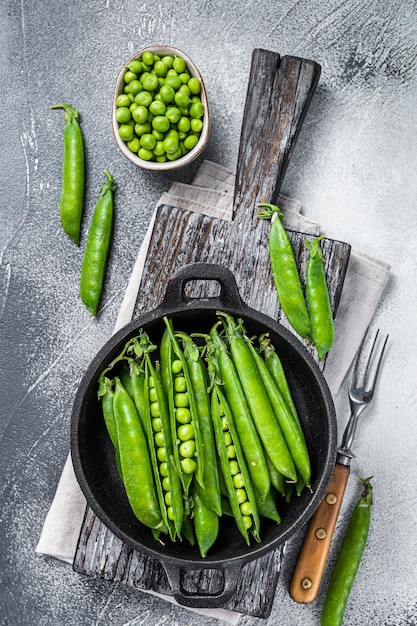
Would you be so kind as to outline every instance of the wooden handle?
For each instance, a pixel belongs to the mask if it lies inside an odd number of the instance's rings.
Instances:
[[[293,149],[319,79],[321,68],[319,64],[311,60],[290,56],[281,57],[276,53],[261,49],[255,49],[253,53],[242,125],[236,176],[234,199],[234,217],[241,221],[243,227],[251,227],[254,219],[258,212],[257,202],[276,202],[283,178]]]
[[[299,603],[310,603],[316,598],[320,585],[341,505],[350,471],[349,466],[336,464],[333,474],[324,497],[322,501],[311,520],[295,570],[290,585],[290,594],[293,600]]]

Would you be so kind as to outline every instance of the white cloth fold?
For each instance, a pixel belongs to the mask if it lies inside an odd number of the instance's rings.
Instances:
[[[382,293],[389,279],[390,267],[386,264],[354,250],[352,250],[335,324],[336,328],[336,340],[327,358],[324,373],[332,394],[336,396],[350,367],[355,354],[372,319]],[[51,506],[46,518],[36,552],[72,563],[74,558],[85,509],[85,499],[76,480],[70,457],[68,456]],[[176,183],[160,198],[158,205],[165,204],[228,220],[232,220],[233,197],[235,177],[231,170],[206,160],[201,165],[192,184]],[[115,326],[114,333],[132,319],[139,287],[156,214],[156,208],[146,235],[140,248]],[[284,223],[287,228],[313,235],[320,234],[320,226],[301,215],[301,205],[298,200],[280,195],[277,202],[284,214]],[[240,614],[224,610],[195,609],[196,612],[234,624],[238,621]],[[170,602],[176,603],[172,597],[152,592]]]

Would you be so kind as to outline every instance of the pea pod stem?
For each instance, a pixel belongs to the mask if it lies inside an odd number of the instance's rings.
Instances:
[[[268,241],[271,266],[274,282],[281,306],[292,328],[303,338],[310,342],[313,341],[312,331],[310,318],[306,303],[299,273],[290,239],[283,223],[283,214],[276,205],[265,203],[258,203],[258,207],[265,207],[258,214],[259,219],[271,219],[271,224]]]
[[[65,113],[65,122],[63,142],[63,155],[62,178],[60,205],[60,217],[62,226],[65,232],[74,242],[78,246],[80,242],[80,234],[84,197],[85,173],[84,141],[79,121],[79,112],[69,104],[51,105],[51,109],[64,109]]]
[[[322,360],[333,344],[334,340],[334,326],[333,315],[328,288],[320,243],[324,236],[319,236],[312,242],[306,239],[305,244],[309,251],[309,259],[306,271],[306,292],[312,327],[313,340],[317,350],[319,360]]]
[[[113,194],[116,188],[113,178],[109,172],[104,169],[104,172],[107,178],[102,186],[101,192],[94,211],[85,249],[81,270],[80,283],[80,295],[83,302],[92,315],[96,314],[102,291],[113,226]]]
[[[324,602],[321,620],[321,626],[341,626],[349,597],[363,554],[369,533],[371,517],[372,491],[371,478],[361,479],[364,487],[358,502],[355,507],[351,517],[347,531],[331,577]]]

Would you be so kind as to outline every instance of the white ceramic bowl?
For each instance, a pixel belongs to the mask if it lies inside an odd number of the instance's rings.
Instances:
[[[210,117],[206,91],[202,77],[194,63],[185,53],[178,49],[168,46],[152,46],[140,50],[134,55],[124,64],[119,73],[116,82],[113,99],[112,121],[113,131],[116,143],[124,155],[131,161],[137,165],[145,169],[164,172],[177,169],[186,166],[199,156],[206,146],[209,134],[210,124]],[[161,163],[154,161],[148,161],[140,158],[137,153],[130,150],[125,141],[120,138],[118,130],[119,124],[116,118],[116,101],[119,95],[123,92],[124,86],[124,75],[126,71],[126,67],[133,61],[137,59],[146,51],[162,56],[167,55],[178,56],[184,59],[188,67],[191,76],[199,79],[201,84],[201,91],[200,95],[201,101],[204,107],[203,126],[198,142],[195,147],[186,154],[175,160]]]

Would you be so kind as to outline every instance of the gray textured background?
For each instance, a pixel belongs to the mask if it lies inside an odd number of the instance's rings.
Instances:
[[[159,195],[169,187],[171,178],[143,172],[128,162],[115,147],[110,122],[113,84],[122,63],[141,47],[155,43],[175,45],[189,54],[203,73],[211,105],[212,131],[205,157],[229,167],[235,167],[252,50],[257,47],[313,59],[322,65],[321,79],[281,190],[302,200],[304,215],[321,223],[325,232],[392,264],[392,277],[377,312],[376,323],[392,337],[378,396],[362,425],[356,444],[355,475],[374,473],[375,492],[372,528],[366,553],[346,614],[346,625],[417,625],[417,596],[415,584],[417,507],[415,457],[417,439],[415,362],[417,293],[416,143],[417,5],[413,0],[288,0],[155,2],[127,0],[54,1],[4,0],[0,6],[1,61],[0,271],[1,479],[0,624],[9,626],[54,625],[198,626],[217,623],[120,585],[95,581],[73,573],[68,565],[34,554],[35,547],[68,451],[70,410],[75,391],[88,362],[110,335],[140,243]],[[88,170],[84,236],[106,167],[118,183],[115,230],[102,307],[97,318],[92,320],[77,296],[81,255],[60,228],[58,208],[61,179],[63,112],[50,110],[51,103],[69,102],[81,111]],[[272,615],[268,620],[242,619],[245,625],[312,626],[319,623],[323,591],[312,606],[298,606],[290,600],[287,590],[296,550],[290,544]],[[351,480],[340,524],[344,528],[358,490]],[[175,177],[186,182],[193,176],[193,166]],[[338,406],[340,421],[347,418],[347,405]],[[341,537],[338,532],[331,554],[332,561]]]

